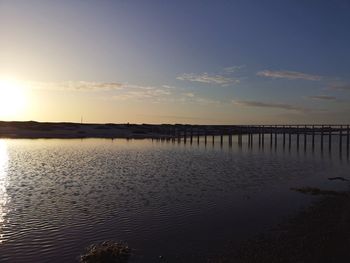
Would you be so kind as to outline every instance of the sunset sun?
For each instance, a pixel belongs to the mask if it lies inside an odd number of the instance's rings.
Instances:
[[[15,116],[24,110],[26,102],[26,98],[24,90],[22,86],[18,81],[14,80],[4,79],[0,79],[0,117],[5,118],[10,118],[17,117]]]

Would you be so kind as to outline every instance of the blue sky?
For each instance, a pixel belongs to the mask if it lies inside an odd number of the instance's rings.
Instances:
[[[39,110],[27,111],[25,115],[18,115],[17,119],[60,120],[75,121],[81,114],[89,116],[91,122],[134,122],[243,123],[350,122],[349,112],[350,84],[350,36],[348,29],[350,25],[350,1],[150,1],[84,0],[40,1],[0,0],[0,57],[0,76],[12,76],[26,83],[33,101],[50,101],[52,116],[40,114]],[[69,109],[64,114],[57,113],[62,103]],[[79,110],[74,109],[79,104]]]

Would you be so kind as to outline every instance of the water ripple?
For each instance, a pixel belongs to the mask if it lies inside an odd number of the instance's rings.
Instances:
[[[201,141],[200,146],[154,142],[147,140],[128,142],[124,140],[94,140],[1,140],[0,146],[0,262],[74,262],[85,246],[105,239],[124,240],[145,254],[149,253],[151,258],[161,250],[172,253],[173,246],[188,242],[189,249],[202,246],[209,236],[213,239],[222,240],[224,236],[233,235],[239,236],[244,232],[254,231],[255,222],[249,222],[249,218],[256,218],[264,206],[263,200],[273,200],[269,197],[276,193],[289,197],[286,190],[293,184],[311,181],[320,184],[324,184],[328,175],[336,172],[339,176],[348,177],[350,167],[345,163],[332,159],[323,160],[320,156],[269,150],[244,150],[236,148],[205,147]],[[275,206],[276,211],[286,209]]]

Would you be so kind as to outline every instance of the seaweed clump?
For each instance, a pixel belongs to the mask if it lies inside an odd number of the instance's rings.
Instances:
[[[124,263],[128,262],[130,255],[130,249],[126,243],[120,243],[112,241],[104,241],[104,242],[97,244],[92,245],[87,248],[85,254],[80,257],[80,262],[83,263]]]

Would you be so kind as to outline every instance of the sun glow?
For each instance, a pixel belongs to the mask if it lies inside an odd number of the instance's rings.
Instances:
[[[19,114],[23,112],[25,108],[26,104],[26,98],[24,89],[21,84],[21,83],[15,80],[5,79],[0,79],[0,119],[5,119],[10,120],[11,118],[15,118],[19,117]]]

